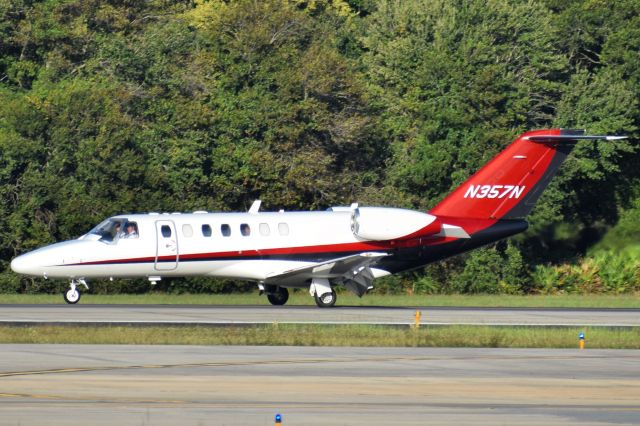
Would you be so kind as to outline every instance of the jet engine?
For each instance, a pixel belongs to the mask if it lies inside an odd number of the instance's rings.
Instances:
[[[415,211],[394,208],[374,207],[359,207],[352,210],[351,219],[351,229],[353,233],[358,239],[365,240],[386,240],[406,238],[436,234],[441,231],[441,225],[435,216]]]

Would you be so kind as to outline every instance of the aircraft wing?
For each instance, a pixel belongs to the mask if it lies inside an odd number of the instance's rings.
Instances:
[[[363,294],[369,288],[374,277],[370,267],[372,264],[376,263],[379,259],[388,255],[387,253],[373,252],[366,252],[353,255],[337,258],[307,266],[269,275],[264,281],[265,284],[272,284],[284,286],[298,286],[308,280],[316,278],[321,278],[333,280],[339,280],[345,283],[349,289],[351,283],[354,287],[352,291]]]

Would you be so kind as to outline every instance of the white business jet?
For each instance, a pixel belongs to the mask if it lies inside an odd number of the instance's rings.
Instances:
[[[288,288],[307,288],[319,307],[332,307],[336,302],[335,286],[342,285],[360,297],[371,289],[375,278],[411,269],[497,241],[525,230],[529,224],[524,220],[577,140],[584,139],[620,140],[621,136],[592,136],[576,130],[555,129],[525,132],[436,206],[427,213],[396,208],[348,206],[310,212],[261,212],[259,200],[245,213],[220,213],[196,212],[189,214],[169,213],[127,214],[110,217],[77,239],[50,245],[17,257],[10,264],[16,273],[48,279],[70,279],[70,288],[63,296],[68,303],[77,303],[81,296],[79,284],[88,289],[87,280],[98,278],[122,278],[145,277],[154,284],[164,277],[205,276],[254,281],[272,305],[284,305],[289,298]]]

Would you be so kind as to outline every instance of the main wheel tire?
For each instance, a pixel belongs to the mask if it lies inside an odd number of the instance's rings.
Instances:
[[[331,291],[318,296],[317,294],[313,296],[318,307],[323,308],[333,307],[336,303],[337,297],[336,291],[332,289]]]
[[[77,304],[79,301],[81,297],[81,293],[79,290],[75,289],[68,289],[63,295],[64,299],[67,304]]]
[[[279,306],[284,305],[288,301],[289,295],[287,288],[282,287],[278,287],[276,291],[272,293],[267,293],[267,297],[270,303],[275,306]]]

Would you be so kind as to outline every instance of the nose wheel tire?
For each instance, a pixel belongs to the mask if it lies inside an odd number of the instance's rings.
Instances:
[[[68,289],[64,294],[64,299],[67,304],[74,304],[78,303],[81,297],[81,292],[77,289]]]
[[[289,295],[287,288],[282,287],[278,287],[274,292],[266,294],[270,303],[275,306],[279,306],[284,305],[288,301]]]
[[[336,291],[332,289],[331,292],[327,292],[319,296],[317,294],[313,296],[318,307],[323,308],[333,307],[336,303],[337,297]]]

